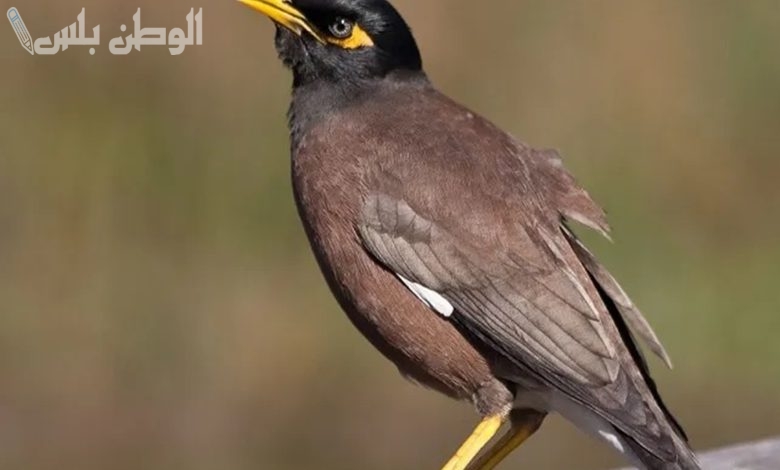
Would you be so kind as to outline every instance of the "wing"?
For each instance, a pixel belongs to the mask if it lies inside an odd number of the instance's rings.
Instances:
[[[571,174],[563,167],[563,163],[558,153],[553,150],[534,151],[537,172],[543,175],[555,205],[561,217],[575,221],[597,231],[609,239],[609,226],[603,211],[577,183]],[[668,367],[672,367],[671,359],[650,325],[610,273],[600,264],[593,255],[574,235],[565,225],[562,229],[572,248],[592,279],[614,303],[619,314],[623,316],[633,332],[641,338],[653,353],[663,360]]]
[[[626,321],[632,332],[640,336],[651,351],[664,361],[668,368],[672,368],[671,359],[651,326],[611,274],[597,261],[595,257],[574,235],[568,228],[564,227],[564,232],[573,249],[593,280],[603,291],[602,297],[607,296],[613,303],[617,312]]]
[[[539,176],[547,171],[561,180],[547,180],[553,190],[541,195],[538,188],[524,188],[516,196],[497,187],[486,190],[478,175],[458,186],[433,184],[416,175],[432,174],[416,168],[378,177],[375,191],[365,199],[358,229],[366,249],[424,300],[427,290],[438,296],[427,303],[437,310],[449,315],[481,340],[513,361],[520,370],[599,414],[655,453],[672,455],[673,445],[660,429],[662,425],[651,407],[641,371],[632,360],[591,276],[579,257],[587,256],[567,233],[561,219],[567,216],[606,232],[606,223],[596,218],[585,191],[570,189],[545,153],[530,161]],[[520,178],[529,171],[528,165],[506,173]],[[454,181],[443,165],[434,170],[445,173],[443,180]],[[560,200],[569,201],[569,211],[559,208]],[[600,267],[590,255],[592,269]]]
[[[405,202],[386,195],[377,194],[370,196],[364,208],[360,232],[369,251],[400,277],[434,291],[452,303],[460,314],[465,315],[497,343],[520,348],[524,361],[540,366],[545,372],[559,374],[585,384],[604,384],[614,381],[619,365],[616,358],[614,345],[604,330],[595,300],[597,293],[590,291],[584,283],[582,269],[576,270],[565,257],[573,256],[560,235],[542,232],[539,247],[529,238],[525,246],[536,251],[530,255],[534,262],[527,262],[522,253],[505,253],[503,257],[485,253],[458,240],[431,220],[417,213]]]

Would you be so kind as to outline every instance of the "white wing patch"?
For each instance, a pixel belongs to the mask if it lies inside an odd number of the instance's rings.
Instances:
[[[440,294],[418,283],[407,280],[402,276],[397,274],[397,276],[421,301],[444,317],[450,317],[454,310],[454,306]]]

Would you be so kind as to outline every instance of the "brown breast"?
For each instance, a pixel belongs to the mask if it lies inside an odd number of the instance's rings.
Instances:
[[[309,130],[299,141],[293,157],[293,182],[298,210],[318,263],[332,291],[352,322],[378,350],[395,363],[405,376],[457,399],[470,399],[483,387],[496,385],[486,359],[451,323],[431,310],[416,298],[397,278],[374,261],[362,246],[356,230],[358,213],[367,193],[365,175],[370,171],[371,159],[357,158],[349,149],[360,148],[359,142],[367,124],[362,120],[341,116],[327,119]]]

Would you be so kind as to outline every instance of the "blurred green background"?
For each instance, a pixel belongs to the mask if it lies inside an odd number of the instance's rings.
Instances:
[[[286,120],[290,78],[275,58],[270,22],[232,1],[3,1],[2,12],[16,5],[34,37],[52,36],[86,7],[88,28],[100,23],[103,41],[94,58],[82,46],[48,57],[27,55],[4,19],[0,31],[0,469],[375,469],[437,469],[477,421],[473,410],[408,383],[355,332],[326,290],[297,219],[291,195]],[[698,449],[780,433],[780,29],[780,3],[775,0],[725,1],[519,0],[397,0],[397,5],[415,29],[430,76],[443,90],[533,145],[560,148],[570,168],[610,214],[616,244],[586,238],[655,325],[677,365],[671,373],[652,361],[668,403],[686,425]],[[609,450],[555,418],[502,468],[598,469],[619,463]],[[173,58],[164,47],[147,47],[122,58],[109,55],[107,44],[142,6],[144,26],[183,27],[190,8],[204,7],[204,44]]]

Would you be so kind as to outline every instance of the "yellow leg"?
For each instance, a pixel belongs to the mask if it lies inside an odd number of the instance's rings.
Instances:
[[[442,469],[443,470],[465,470],[469,464],[489,441],[493,438],[502,425],[504,420],[503,416],[496,415],[487,417],[481,421],[472,433]]]
[[[514,410],[511,416],[511,428],[483,455],[471,466],[467,467],[471,470],[492,470],[496,467],[518,447],[530,437],[538,429],[546,415],[542,413],[530,410]]]

